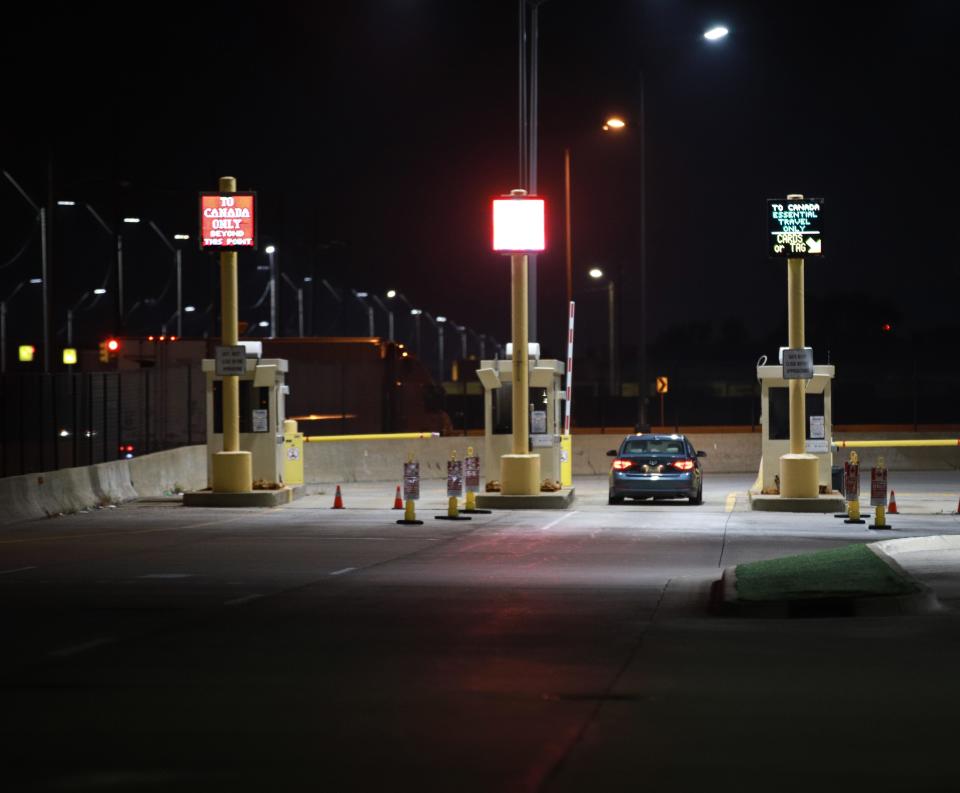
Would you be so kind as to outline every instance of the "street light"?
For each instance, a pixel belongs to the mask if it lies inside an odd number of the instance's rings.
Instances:
[[[721,25],[718,25],[707,30],[703,35],[704,39],[711,41],[717,41],[727,36],[729,32],[727,28]]]
[[[447,320],[445,316],[438,316],[435,318],[425,311],[420,311],[417,315],[418,319],[421,314],[427,318],[437,331],[437,376],[440,383],[444,382],[444,328]]]
[[[0,374],[6,373],[6,353],[7,349],[6,330],[6,325],[7,309],[8,305],[26,284],[36,285],[42,283],[42,279],[32,278],[27,281],[21,281],[10,293],[4,300],[0,301]]]
[[[367,313],[368,323],[368,337],[375,337],[375,319],[373,306],[366,301],[369,296],[368,292],[363,292],[352,289],[350,291],[356,300],[363,305]]]
[[[182,337],[182,268],[181,249],[173,245],[166,236],[159,228],[155,222],[151,220],[149,225],[169,250],[174,253],[174,258],[176,281],[176,309],[177,325],[176,336]]]
[[[274,339],[277,335],[277,276],[275,256],[277,248],[273,245],[269,245],[264,248],[269,260],[270,276],[270,337]]]
[[[285,273],[280,273],[283,279],[295,292],[297,296],[298,316],[298,331],[300,339],[304,337],[304,322],[303,299],[303,291],[302,287],[298,287],[292,279]]]
[[[418,310],[415,309],[403,293],[391,288],[385,293],[388,300],[399,299],[410,309],[410,314],[416,318],[415,323],[416,346],[415,350],[418,356],[421,354],[420,343],[420,328],[419,317]]]
[[[387,314],[388,324],[388,339],[391,343],[395,341],[394,334],[394,314],[382,301],[376,294],[371,294],[370,298],[377,306]]]
[[[608,304],[608,346],[609,354],[608,387],[610,396],[616,396],[618,391],[617,384],[616,355],[616,332],[615,309],[616,305],[615,288],[615,281],[608,277],[607,282]],[[588,275],[595,280],[603,279],[605,275],[601,268],[595,267],[589,270]]]

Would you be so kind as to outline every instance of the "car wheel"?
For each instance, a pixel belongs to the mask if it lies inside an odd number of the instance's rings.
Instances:
[[[613,494],[609,494],[608,499],[608,505],[616,505],[624,503],[624,496],[618,496]]]
[[[692,505],[700,505],[703,503],[702,494],[702,481],[696,495],[689,497],[689,503]]]

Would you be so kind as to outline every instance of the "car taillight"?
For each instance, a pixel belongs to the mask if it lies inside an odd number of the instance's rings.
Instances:
[[[630,468],[633,464],[631,461],[622,459],[615,459],[612,464],[613,470],[624,470]]]
[[[675,468],[682,471],[688,471],[693,469],[695,464],[693,460],[680,460],[672,462],[671,465]]]

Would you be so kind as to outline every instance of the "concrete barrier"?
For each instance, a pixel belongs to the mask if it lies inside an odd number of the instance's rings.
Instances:
[[[102,505],[121,503],[141,497],[158,496],[177,488],[196,489],[206,487],[205,446],[191,446],[160,452],[129,460],[120,460],[83,467],[69,468],[0,479],[0,525],[20,521],[80,511]]]
[[[446,467],[451,451],[456,450],[461,459],[465,456],[466,448],[472,445],[479,455],[483,456],[484,438],[477,436],[456,436],[417,440],[336,441],[305,444],[305,480],[307,484],[329,484],[364,481],[401,481],[402,465],[411,452],[420,463],[421,475],[425,479],[446,477]],[[760,458],[760,433],[737,433],[703,433],[690,436],[697,448],[708,452],[703,464],[706,471],[721,472],[748,472],[757,470]],[[618,446],[622,436],[612,434],[578,435],[573,437],[573,475],[605,475],[610,469],[610,459],[605,452]]]

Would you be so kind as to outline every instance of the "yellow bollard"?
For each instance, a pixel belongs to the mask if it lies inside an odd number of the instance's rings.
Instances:
[[[404,490],[407,491],[407,479],[409,475],[413,483],[411,487],[412,492],[418,497],[419,495],[419,463],[416,464],[412,453],[408,453],[407,463],[404,467]],[[422,525],[423,521],[417,519],[415,511],[415,498],[407,498],[405,502],[404,513],[404,517],[396,521],[397,524],[404,525]]]
[[[460,515],[458,505],[458,494],[462,492],[463,482],[463,471],[462,462],[457,460],[456,451],[452,450],[448,465],[447,488],[448,496],[448,511],[446,516],[434,516],[439,520],[471,520],[469,516]]]
[[[848,506],[849,516],[844,522],[848,524],[862,524],[866,522],[860,517],[859,492],[859,460],[857,452],[851,451],[848,463],[850,470],[850,477],[845,488],[847,492],[846,497]]]
[[[476,503],[476,492],[471,488],[475,485],[470,485],[470,471],[466,466],[467,460],[476,459],[476,481],[475,486],[479,488],[479,459],[475,458],[475,449],[471,446],[467,448],[466,458],[464,462],[465,468],[465,474],[464,481],[467,492],[465,498],[465,506],[462,512],[470,514],[490,514],[491,510],[482,509],[478,509]]]
[[[892,528],[885,520],[887,493],[887,473],[884,458],[879,456],[876,467],[871,472],[871,504],[875,506],[876,511],[875,522],[867,527],[873,530],[888,530]]]

